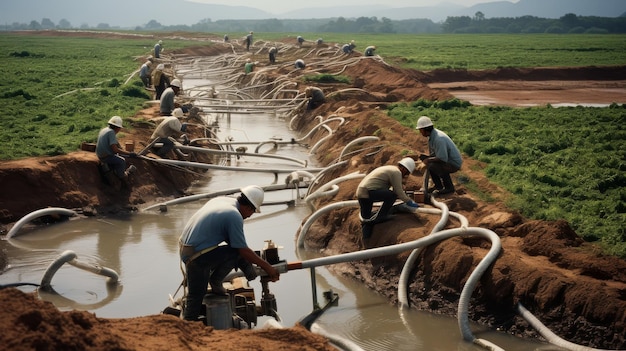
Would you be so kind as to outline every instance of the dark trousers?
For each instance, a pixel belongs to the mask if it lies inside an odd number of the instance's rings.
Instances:
[[[204,315],[202,308],[202,302],[207,290],[209,282],[221,283],[226,276],[237,266],[240,259],[238,250],[227,246],[220,246],[215,249],[202,255],[186,264],[186,276],[187,292],[186,305],[184,311],[184,319],[193,321],[197,320],[200,315]]]
[[[164,158],[165,158],[170,151],[174,148],[174,143],[168,138],[159,138],[157,142],[157,143],[161,143],[163,144],[156,153],[159,157]]]
[[[359,198],[358,200],[360,207],[361,218],[365,221],[362,222],[362,231],[363,237],[367,239],[371,236],[374,224],[384,221],[388,215],[397,197],[397,196],[393,191],[386,189],[382,190],[370,190],[368,193],[370,198]],[[373,216],[372,212],[373,202],[384,201],[378,212],[375,219],[371,221],[367,221]]]
[[[124,158],[118,155],[110,155],[101,159],[101,162],[106,163],[109,167],[120,179],[124,178],[124,174],[126,167],[126,162]]]
[[[445,188],[448,189],[454,189],[453,183],[450,174],[456,172],[460,169],[448,163],[440,162],[434,162],[429,164],[428,169],[432,180],[435,186],[435,188],[440,190]]]

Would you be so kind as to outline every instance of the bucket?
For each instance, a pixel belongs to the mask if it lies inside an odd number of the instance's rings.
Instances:
[[[126,141],[125,144],[125,150],[128,152],[134,152],[135,148],[135,144],[134,141]]]
[[[208,326],[213,326],[217,330],[224,330],[232,328],[233,326],[232,318],[233,314],[231,306],[230,298],[229,296],[225,296],[210,294],[206,294],[203,300],[203,303],[206,307],[206,317]]]

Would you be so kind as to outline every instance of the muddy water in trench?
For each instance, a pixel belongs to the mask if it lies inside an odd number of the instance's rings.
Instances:
[[[104,277],[81,270],[68,264],[63,265],[53,277],[52,286],[56,294],[42,294],[41,298],[53,302],[60,310],[79,309],[93,312],[100,318],[122,318],[157,314],[168,305],[168,294],[174,295],[182,280],[177,250],[177,240],[186,222],[206,200],[168,206],[166,213],[155,210],[142,211],[127,218],[105,219],[77,219],[34,230],[25,229],[10,241],[0,241],[0,248],[7,251],[10,267],[0,278],[0,284],[20,282],[40,283],[48,265],[65,250],[73,250],[81,261],[96,264],[112,269],[120,275],[120,284],[108,289]],[[456,319],[414,311],[401,312],[380,296],[353,281],[332,275],[324,268],[317,268],[316,275],[318,302],[324,306],[323,291],[331,290],[339,295],[339,306],[330,308],[317,322],[325,329],[352,341],[367,350],[483,350],[462,340]],[[265,240],[271,240],[283,247],[279,252],[281,258],[290,262],[316,257],[314,252],[295,252],[295,234],[302,221],[311,212],[301,200],[294,206],[278,205],[262,207],[262,212],[246,220],[245,229],[249,246],[261,250]],[[270,291],[275,294],[282,325],[291,326],[313,309],[311,280],[309,270],[295,270],[282,275],[279,282],[270,284]],[[228,120],[220,118],[220,140],[231,136],[237,141],[259,141],[275,136],[287,140],[295,136],[287,129],[288,121],[272,115],[234,115]],[[275,182],[273,174],[224,171],[210,171],[210,176],[194,189],[195,193],[209,192],[251,184],[268,185]],[[492,341],[507,350],[557,350],[544,344],[522,340],[474,326],[476,336]],[[232,161],[243,167],[298,168],[293,162],[243,157]],[[308,149],[295,145],[288,145],[271,152],[300,159],[309,159]],[[267,192],[266,201],[292,200],[298,198],[295,189]],[[259,300],[261,295],[259,279],[251,283]],[[278,176],[278,183],[284,182],[286,174]],[[262,317],[258,320],[260,326],[269,317]],[[25,291],[34,291],[28,287],[21,287]]]

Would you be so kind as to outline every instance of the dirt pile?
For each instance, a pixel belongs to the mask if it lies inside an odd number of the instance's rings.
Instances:
[[[50,303],[39,300],[34,294],[26,294],[16,289],[0,289],[0,298],[3,302],[0,325],[3,331],[0,339],[6,350],[95,350],[99,351],[144,350],[205,350],[209,349],[232,350],[281,350],[334,351],[325,338],[311,333],[302,327],[280,329],[248,330],[215,330],[200,323],[183,321],[176,317],[167,314],[124,319],[106,319],[98,318],[92,313],[77,311],[61,312]]]
[[[480,170],[484,165],[466,158],[461,173],[498,201],[486,203],[470,195],[456,176],[457,193],[441,199],[451,210],[465,216],[471,225],[492,229],[501,237],[503,250],[500,256],[480,282],[471,302],[470,318],[519,336],[538,337],[516,313],[515,304],[519,301],[557,334],[570,341],[601,348],[626,348],[626,261],[598,254],[592,245],[583,242],[565,222],[530,221],[507,209],[502,202],[509,195],[489,182]],[[176,348],[193,350],[211,347],[232,349],[285,350],[327,350],[327,344],[296,327],[282,331],[218,332],[165,316],[153,316],[123,320],[104,320],[83,312],[58,312],[51,306],[11,289],[0,292],[7,307],[1,314],[5,332],[0,340],[7,345],[27,345],[24,350],[51,343],[52,348],[114,350],[167,349]],[[382,109],[391,102],[423,99],[445,99],[452,96],[447,91],[426,86],[438,78],[449,83],[458,72],[419,72],[395,68],[379,60],[364,60],[341,73],[352,77],[352,84],[320,84],[327,95],[336,92],[327,103],[311,112],[302,114],[295,124],[303,133],[319,122],[315,117],[336,114],[345,118],[347,124],[339,129],[315,153],[324,165],[336,159],[346,144],[359,137],[377,135],[382,151],[371,155],[365,152],[350,157],[348,165],[326,176],[325,181],[356,171],[367,172],[380,165],[395,163],[408,151],[414,153],[427,150],[425,139],[386,116]],[[75,208],[94,207],[99,214],[131,210],[135,206],[162,198],[179,196],[199,176],[137,160],[132,161],[139,170],[130,193],[122,194],[102,186],[94,154],[81,151],[64,156],[0,162],[0,176],[7,186],[0,194],[0,213],[3,224],[13,222],[29,212],[48,206]],[[455,315],[460,292],[470,273],[488,250],[489,242],[471,238],[454,238],[423,249],[410,280],[409,297],[412,307],[443,314]],[[307,235],[307,246],[326,249],[330,253],[346,252],[410,241],[428,235],[438,218],[434,216],[399,214],[392,220],[376,226],[370,242],[362,243],[357,208],[336,210],[317,220]],[[338,273],[353,277],[396,302],[398,276],[409,252],[333,267]],[[294,72],[290,65],[305,51],[294,48],[279,55],[277,65],[270,67],[262,50],[253,53],[253,59],[262,62],[256,70],[269,82],[284,73],[297,80],[311,71]],[[334,197],[318,199],[319,208],[330,202],[353,199],[358,179],[341,183],[340,191]],[[212,55],[233,51],[231,46],[197,47],[177,54]],[[138,122],[125,140],[147,140],[151,129]],[[418,164],[418,169],[407,182],[407,189],[417,189],[422,185],[423,166]],[[464,72],[458,80],[480,80],[487,72]],[[138,119],[156,116],[154,109],[141,112]],[[311,139],[315,142],[327,134],[321,131]],[[513,72],[500,72],[504,79],[510,79]],[[303,90],[306,85],[300,79],[298,89]],[[591,70],[587,79],[598,73]],[[255,339],[255,347],[246,343]],[[448,227],[459,225],[453,221]]]

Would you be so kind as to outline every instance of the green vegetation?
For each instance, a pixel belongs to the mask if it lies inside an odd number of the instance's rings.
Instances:
[[[410,104],[398,104],[390,108],[391,115],[413,130],[417,117],[423,114],[431,116],[437,127],[447,132],[467,155],[487,163],[486,174],[514,195],[509,204],[530,218],[549,219],[566,219],[587,241],[600,241],[609,252],[626,258],[626,131],[626,111],[622,105],[609,108],[536,108],[474,107],[460,100],[433,102],[419,100]],[[150,35],[129,39],[80,38],[16,35],[0,34],[0,71],[3,77],[0,99],[4,109],[0,137],[7,141],[0,151],[0,160],[67,153],[78,149],[81,142],[95,142],[98,132],[112,115],[133,116],[150,99],[137,76],[123,84],[142,62],[139,57],[149,55],[156,40]],[[369,45],[377,45],[377,52],[389,63],[421,70],[444,68],[473,69],[504,67],[527,67],[624,65],[626,54],[625,37],[620,35],[410,35],[336,34],[326,33],[323,40],[328,43],[344,43],[355,39],[358,51]],[[208,45],[204,42],[165,39],[165,50],[197,45]],[[254,39],[269,41],[297,35],[282,33],[258,33]],[[302,34],[308,41],[318,39],[316,34]]]
[[[337,76],[329,74],[321,74],[317,75],[307,75],[302,78],[307,82],[326,83],[341,83],[350,84],[350,78],[345,76],[339,75]]]
[[[465,69],[470,70],[515,67],[562,67],[603,66],[622,65],[626,64],[626,35],[594,35],[588,34],[572,35],[538,34],[515,35],[511,34],[448,35],[368,34],[359,33],[353,34],[323,33],[323,42],[344,44],[354,39],[357,45],[356,51],[362,51],[369,45],[377,45],[376,54],[381,55],[385,61],[396,66],[420,70],[447,69]],[[295,38],[298,34],[291,33],[259,33],[254,40],[277,40],[291,37]],[[313,45],[320,34],[306,34],[301,34],[307,41],[304,45]]]
[[[155,42],[154,38],[134,39],[116,39],[33,36],[2,34],[0,38],[0,72],[3,78],[0,99],[3,109],[0,136],[6,142],[0,150],[0,159],[14,159],[33,156],[62,154],[77,150],[82,141],[95,142],[99,129],[105,126],[112,115],[131,116],[142,107],[151,96],[143,87],[138,77],[134,77],[128,84],[122,85],[127,79],[143,62],[134,58],[149,54]],[[188,45],[188,41],[167,41],[166,49]]]
[[[507,204],[530,218],[549,220],[566,219],[587,242],[599,241],[607,252],[626,258],[626,123],[626,106],[613,105],[608,108],[585,108],[581,107],[541,108],[473,107],[456,100],[434,103],[420,100],[411,104],[398,104],[390,107],[388,114],[408,127],[414,128],[418,117],[422,115],[429,115],[437,127],[449,135],[464,154],[487,164],[485,171],[489,178],[506,189],[514,195]]]

